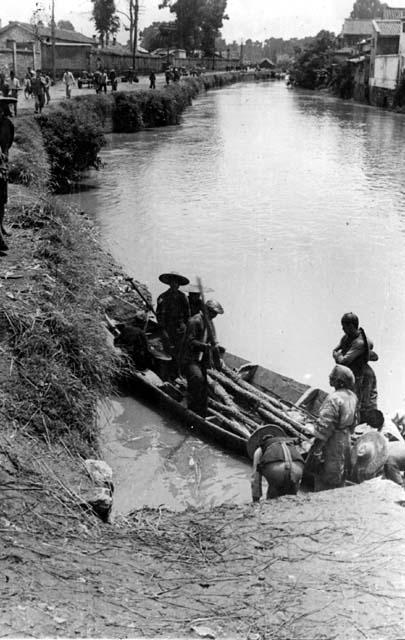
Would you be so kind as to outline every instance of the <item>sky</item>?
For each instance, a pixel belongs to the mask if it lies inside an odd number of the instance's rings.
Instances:
[[[230,20],[225,21],[222,32],[227,42],[240,41],[250,38],[262,41],[269,37],[302,37],[316,34],[323,28],[336,33],[340,31],[344,18],[349,16],[354,0],[289,0],[282,2],[271,0],[228,0],[227,11]],[[55,0],[55,19],[69,19],[77,30],[91,36],[94,32],[94,26],[90,20],[92,4],[90,0],[68,0],[70,1]],[[29,21],[35,6],[35,0],[0,0],[0,16],[3,26],[11,20]],[[140,0],[140,15],[139,26],[141,30],[155,20],[164,20],[170,17],[168,10],[158,10],[159,0]],[[388,4],[393,7],[405,6],[405,0],[391,0]],[[116,7],[124,11],[128,0],[116,0]],[[50,12],[50,0],[38,0]],[[124,43],[128,38],[124,30],[118,39]]]

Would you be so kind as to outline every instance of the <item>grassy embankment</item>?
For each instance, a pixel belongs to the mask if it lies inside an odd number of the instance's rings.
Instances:
[[[1,258],[3,285],[0,289],[0,348],[2,352],[0,375],[2,430],[0,434],[0,462],[12,461],[11,473],[32,469],[31,446],[67,448],[78,461],[82,456],[97,455],[98,445],[96,418],[97,400],[111,391],[122,365],[107,342],[103,319],[105,301],[125,292],[123,274],[98,244],[95,230],[84,216],[54,201],[52,193],[63,191],[79,178],[81,171],[98,164],[105,131],[136,131],[149,127],[175,124],[184,110],[199,91],[238,80],[237,73],[192,80],[158,91],[141,91],[104,96],[85,96],[60,105],[38,118],[27,116],[16,119],[16,140],[10,155],[10,181],[20,186],[12,186],[7,221],[13,228],[9,256]],[[132,292],[132,302],[140,304]]]

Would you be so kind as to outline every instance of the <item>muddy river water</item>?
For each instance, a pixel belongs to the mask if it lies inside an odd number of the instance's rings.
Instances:
[[[405,288],[405,210],[404,155],[405,117],[311,93],[288,90],[283,82],[251,83],[211,92],[197,99],[184,116],[180,126],[128,135],[111,135],[103,152],[104,168],[86,177],[83,191],[70,197],[97,220],[105,245],[130,274],[147,284],[155,297],[162,290],[157,276],[163,271],[177,270],[191,277],[200,275],[226,309],[216,324],[220,339],[227,349],[313,386],[328,388],[328,373],[332,365],[331,351],[341,336],[340,317],[345,311],[357,312],[381,359],[375,364],[381,408],[390,415],[405,407]],[[188,504],[207,504],[225,501],[242,502],[249,500],[249,466],[185,434],[180,426],[128,397],[104,408],[106,458],[114,465],[118,481],[117,508],[123,512],[137,506],[163,504],[180,510]]]

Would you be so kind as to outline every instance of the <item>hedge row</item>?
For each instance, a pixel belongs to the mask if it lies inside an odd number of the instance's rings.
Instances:
[[[19,142],[11,168],[11,181],[30,185],[45,179],[53,192],[61,192],[70,188],[80,177],[81,172],[88,168],[99,166],[99,153],[105,142],[104,133],[108,131],[123,133],[137,132],[143,129],[178,124],[182,113],[200,91],[236,82],[241,79],[241,73],[214,74],[199,78],[188,78],[181,83],[168,86],[161,90],[140,90],[133,92],[119,92],[107,95],[90,95],[78,96],[70,101],[64,101],[37,118],[31,117],[20,118],[17,122],[17,134]],[[45,151],[42,155],[44,159],[42,170],[35,163],[41,164],[40,140],[39,131],[42,135],[42,140]],[[46,170],[46,160],[49,160],[50,176]],[[30,144],[34,139],[38,148]]]

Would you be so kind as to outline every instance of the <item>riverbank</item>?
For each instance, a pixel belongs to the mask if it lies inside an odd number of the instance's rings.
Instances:
[[[275,503],[237,508],[225,506],[214,510],[190,510],[182,515],[145,509],[107,526],[83,509],[83,494],[87,484],[82,457],[98,455],[95,401],[112,386],[117,368],[116,356],[106,340],[103,312],[115,296],[137,298],[127,291],[121,270],[99,246],[96,231],[80,212],[56,206],[45,189],[50,165],[36,135],[29,145],[19,144],[21,175],[26,171],[28,188],[13,185],[7,222],[13,224],[9,254],[0,261],[1,349],[2,428],[0,437],[2,510],[0,522],[1,553],[1,633],[6,636],[73,637],[197,636],[192,627],[209,627],[208,636],[258,638],[398,637],[403,626],[403,593],[398,558],[402,555],[403,493],[398,487],[383,481],[305,498],[285,498]],[[44,170],[36,170],[40,160]]]

